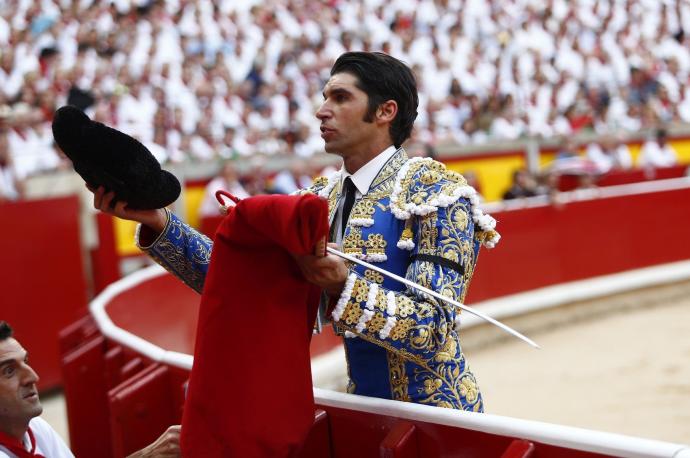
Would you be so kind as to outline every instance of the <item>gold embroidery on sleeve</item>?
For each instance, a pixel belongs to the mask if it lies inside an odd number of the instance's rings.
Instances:
[[[378,272],[374,271],[375,270],[366,269],[364,273],[365,278],[370,281],[376,283],[380,285],[383,284],[384,279],[383,275]]]
[[[370,333],[378,333],[384,327],[386,323],[386,319],[381,312],[376,312],[372,318],[367,324],[367,331]]]

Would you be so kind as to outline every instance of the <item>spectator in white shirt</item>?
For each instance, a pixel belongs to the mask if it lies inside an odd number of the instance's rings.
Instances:
[[[678,114],[681,121],[686,123],[690,123],[690,85],[682,87],[681,95],[682,93],[681,99],[677,107]]]
[[[168,152],[166,148],[167,142],[167,138],[166,133],[164,128],[154,128],[154,133],[152,141],[148,142],[144,142],[145,145],[152,154],[160,164],[165,164],[168,160]]]
[[[214,139],[213,138],[209,127],[201,123],[197,126],[196,133],[191,136],[189,147],[189,152],[194,159],[202,161],[206,161],[214,159],[217,155]]]
[[[588,145],[586,151],[586,157],[593,161],[597,168],[598,173],[606,173],[612,170],[626,170],[632,168],[632,160],[628,146],[623,142],[621,137],[616,135],[605,135],[600,142],[593,142]]]
[[[48,458],[75,458],[63,440],[48,423],[39,417],[43,410],[36,385],[39,379],[38,375],[29,364],[28,353],[14,337],[12,328],[5,321],[0,321],[0,433],[0,458],[13,458],[38,455]],[[180,456],[179,438],[180,426],[172,426],[152,444],[133,454],[128,458],[140,458],[152,456],[163,458]]]
[[[673,147],[667,141],[667,132],[663,129],[658,129],[655,134],[655,138],[644,143],[638,161],[638,165],[643,168],[657,168],[674,166],[677,162],[677,154]]]
[[[524,121],[516,117],[512,107],[506,107],[493,121],[490,128],[491,136],[497,139],[512,140],[517,139],[526,133],[526,126]]]
[[[204,195],[199,211],[200,218],[219,215],[219,203],[214,194],[219,190],[225,190],[240,199],[249,197],[248,193],[239,181],[238,175],[233,161],[227,161],[223,163],[222,168],[219,174],[209,182],[205,188]],[[231,200],[226,199],[227,205],[235,205]]]

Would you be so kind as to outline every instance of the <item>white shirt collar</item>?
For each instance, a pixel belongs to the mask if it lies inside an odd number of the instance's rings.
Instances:
[[[394,155],[397,150],[393,145],[391,145],[368,162],[353,174],[348,173],[343,165],[341,168],[341,187],[346,177],[350,176],[360,195],[363,195],[367,193],[372,183],[380,171],[389,159]]]

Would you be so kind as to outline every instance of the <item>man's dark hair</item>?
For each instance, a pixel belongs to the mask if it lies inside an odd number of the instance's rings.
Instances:
[[[394,100],[398,106],[398,112],[390,127],[389,132],[395,146],[400,147],[405,140],[410,137],[414,122],[417,116],[418,96],[416,80],[410,68],[398,59],[380,52],[348,52],[343,54],[337,59],[330,72],[331,76],[340,73],[350,73],[358,79],[356,86],[368,95],[368,109],[364,118],[364,122],[372,122],[377,109],[381,104],[389,100]]]
[[[9,338],[13,336],[13,331],[9,324],[8,323],[4,321],[0,321],[0,341],[2,341]]]

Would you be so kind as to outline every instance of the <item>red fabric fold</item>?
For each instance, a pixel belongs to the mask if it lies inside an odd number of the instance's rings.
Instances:
[[[183,418],[181,448],[185,457],[288,457],[299,448],[313,422],[314,410],[309,351],[312,328],[319,302],[320,290],[304,280],[290,253],[311,254],[316,243],[328,234],[328,202],[312,195],[300,196],[259,196],[243,200],[230,209],[216,233],[211,262],[206,279],[200,308],[193,366]]]
[[[0,445],[4,446],[8,450],[19,458],[44,458],[44,456],[36,452],[36,442],[32,431],[29,427],[26,433],[28,433],[31,446],[31,450],[27,452],[22,442],[0,431]]]

